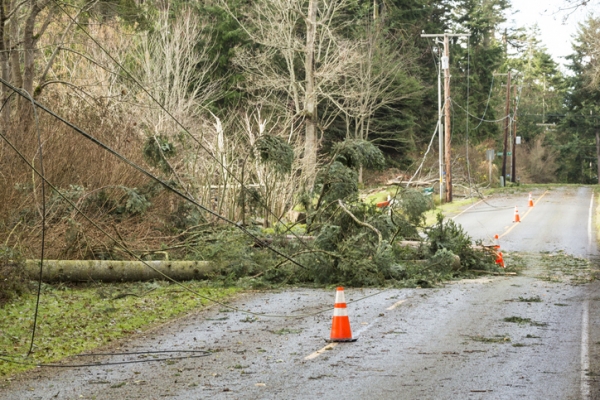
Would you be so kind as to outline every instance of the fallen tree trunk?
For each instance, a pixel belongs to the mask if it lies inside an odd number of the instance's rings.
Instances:
[[[146,261],[152,268],[139,261],[88,260],[44,260],[42,274],[42,281],[47,282],[55,282],[59,281],[70,282],[90,282],[94,281],[107,282],[115,282],[161,280],[166,280],[165,275],[177,281],[197,279],[207,279],[214,271],[213,265],[205,261]],[[26,260],[25,265],[25,270],[27,277],[33,280],[39,279],[40,260]]]

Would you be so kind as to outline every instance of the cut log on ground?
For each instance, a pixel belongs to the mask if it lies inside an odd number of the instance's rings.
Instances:
[[[407,186],[409,185],[417,187],[430,187],[437,182],[437,179],[435,179],[424,181],[413,181],[397,179],[390,179],[392,180],[388,180],[385,184],[388,186],[396,185],[401,186]]]
[[[89,260],[44,260],[42,274],[42,281],[47,282],[123,282],[157,280],[167,280],[165,275],[177,281],[209,278],[214,271],[214,267],[210,262],[202,261],[147,261],[147,265],[140,261]],[[39,280],[40,260],[27,260],[25,264],[25,270],[27,277],[33,280]]]

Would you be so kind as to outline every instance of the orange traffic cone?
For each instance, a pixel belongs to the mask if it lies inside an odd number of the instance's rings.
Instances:
[[[497,257],[495,262],[502,268],[505,268],[505,264],[503,259],[503,255],[502,252],[498,251],[497,253]]]
[[[377,203],[376,202],[376,206],[379,208],[383,208],[386,207],[390,205],[390,201],[385,201]]]
[[[331,342],[351,342],[357,340],[352,338],[352,334],[344,296],[343,287],[338,287],[336,293],[334,309],[330,339]]]
[[[391,200],[391,196],[389,194],[387,197],[387,200],[382,202],[377,203],[376,205],[378,208],[382,208],[390,206],[392,202]]]
[[[494,249],[498,250],[500,249],[499,240],[499,236],[500,235],[496,234],[494,236]]]
[[[533,198],[532,200],[532,195],[533,194],[529,193],[529,198],[528,203],[529,207],[533,207],[534,205]]]
[[[512,222],[521,222],[520,219],[517,206],[515,206],[515,207],[514,221]]]

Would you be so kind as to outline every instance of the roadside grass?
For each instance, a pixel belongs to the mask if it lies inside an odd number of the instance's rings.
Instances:
[[[469,198],[465,199],[456,200],[451,203],[437,204],[435,208],[425,213],[425,217],[426,219],[425,224],[428,226],[433,225],[436,221],[436,215],[441,212],[444,216],[453,215],[457,214],[459,211],[480,201],[480,198]]]
[[[192,293],[175,284],[157,281],[135,283],[68,285],[43,285],[40,301],[37,326],[32,354],[26,358],[22,358],[28,353],[31,339],[36,298],[33,292],[26,294],[0,308],[0,375],[6,379],[16,373],[34,368],[36,364],[56,362],[66,357],[89,351],[146,330],[178,317],[203,308],[212,303],[208,298],[224,302],[242,289],[235,287],[225,287],[204,281],[189,281],[185,285],[198,294]]]
[[[597,200],[598,196],[600,196],[600,185],[593,185],[592,188],[593,188],[596,199],[596,203],[597,205],[594,214],[594,225],[596,233],[596,242],[598,243],[600,240],[600,201]]]
[[[527,193],[537,189],[551,190],[557,187],[575,187],[582,186],[579,184],[561,184],[552,183],[548,184],[521,184],[517,185],[511,184],[505,187],[501,187],[491,188],[486,190],[486,194],[508,194]]]

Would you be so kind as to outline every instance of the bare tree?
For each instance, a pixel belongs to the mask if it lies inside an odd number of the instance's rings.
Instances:
[[[26,1],[10,0],[0,0],[0,69],[3,79],[10,82],[15,86],[23,89],[33,96],[34,81],[36,77],[35,62],[39,52],[37,47],[38,43],[45,33],[54,18],[55,9],[51,0]],[[10,110],[7,103],[3,113],[3,120],[7,123],[10,116]],[[11,91],[4,87],[2,91],[3,96],[2,103],[6,103]],[[22,110],[22,117],[27,117],[29,113],[28,105],[26,110]],[[29,104],[19,99],[17,104]]]
[[[376,12],[373,20],[363,24],[363,37],[341,52],[349,62],[343,70],[333,72],[338,76],[338,80],[331,86],[321,91],[320,95],[336,105],[346,121],[346,139],[352,139],[369,140],[371,134],[375,128],[372,123],[376,113],[384,109],[396,106],[403,101],[414,98],[420,95],[422,91],[417,79],[411,76],[411,72],[414,68],[411,64],[409,52],[385,36],[381,26],[380,18]],[[359,181],[362,182],[362,167],[359,172]]]
[[[213,139],[222,133],[222,127],[216,126],[216,133],[210,123],[212,116],[206,111],[206,106],[217,99],[220,93],[220,82],[210,78],[210,73],[217,60],[209,55],[212,44],[211,30],[208,24],[202,21],[196,12],[190,8],[179,9],[176,18],[170,18],[171,11],[167,9],[160,12],[153,31],[142,34],[137,51],[134,52],[136,65],[135,74],[145,91],[136,86],[130,88],[136,100],[137,112],[145,135],[155,142],[160,150],[159,138],[166,139],[178,148],[179,157],[175,160],[167,161],[182,187],[189,187],[192,193],[199,188],[210,185],[210,175],[197,174],[199,164],[214,163],[213,157],[218,157],[219,146],[212,148]],[[182,136],[181,126],[189,128],[194,137]],[[212,154],[207,154],[206,150],[211,149]]]
[[[218,98],[219,82],[212,81],[209,74],[217,61],[209,56],[212,40],[208,24],[200,20],[199,16],[191,8],[184,8],[177,13],[177,17],[173,20],[169,19],[170,10],[161,11],[152,33],[144,33],[135,58],[138,64],[137,73],[140,82],[150,93],[154,99],[145,98],[141,101],[148,109],[141,116],[144,123],[149,127],[151,135],[176,135],[179,130],[174,120],[167,112],[185,126],[192,126],[206,112],[202,109]],[[154,101],[158,100],[158,106]]]
[[[254,2],[244,10],[242,16],[235,15],[229,8],[225,0],[221,0],[221,4],[240,24],[257,46],[252,47],[238,48],[234,63],[248,75],[243,88],[256,96],[259,102],[280,110],[281,115],[289,115],[285,119],[293,122],[301,120],[304,126],[303,173],[309,185],[314,179],[316,169],[319,135],[340,111],[336,109],[326,110],[319,116],[317,112],[325,88],[333,86],[331,81],[338,81],[340,77],[336,72],[340,72],[350,63],[344,52],[353,45],[349,40],[345,40],[338,31],[348,23],[341,18],[347,0],[324,1],[320,0],[263,0]]]

